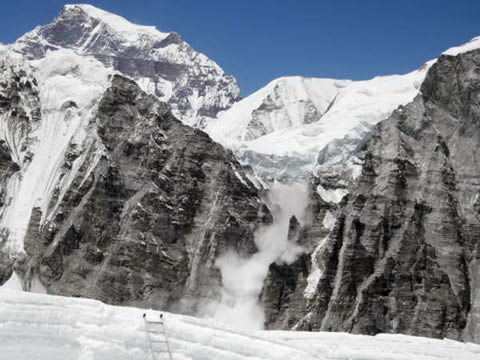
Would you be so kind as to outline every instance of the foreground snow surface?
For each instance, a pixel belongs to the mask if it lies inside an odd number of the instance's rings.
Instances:
[[[169,356],[151,354],[147,328],[142,316],[145,310],[134,308],[109,306],[97,301],[22,292],[2,288],[0,292],[0,359],[56,360],[125,359],[167,359]],[[169,342],[175,360],[203,359],[230,360],[255,359],[294,359],[308,360],[312,359],[399,360],[431,360],[435,359],[480,360],[480,345],[444,340],[438,340],[398,335],[379,335],[374,337],[339,333],[316,333],[273,331],[248,332],[230,328],[226,325],[207,320],[166,313],[164,317]],[[147,311],[148,320],[159,319],[159,312]],[[162,335],[150,335],[153,339]]]

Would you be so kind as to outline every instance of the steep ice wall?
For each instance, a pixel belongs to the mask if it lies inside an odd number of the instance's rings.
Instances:
[[[329,155],[328,161],[334,162],[340,160],[353,150],[371,130],[376,123],[386,118],[398,105],[407,103],[415,97],[429,65],[405,75],[397,75],[377,77],[366,81],[358,81],[291,77],[274,80],[264,88],[240,101],[227,110],[220,113],[217,120],[209,123],[206,130],[215,140],[235,150],[241,158],[265,174],[279,174],[283,171],[294,176],[304,174],[315,165],[320,150],[335,139],[341,140],[341,145]]]

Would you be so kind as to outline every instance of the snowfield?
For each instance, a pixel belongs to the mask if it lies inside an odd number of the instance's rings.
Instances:
[[[144,309],[110,306],[94,300],[62,297],[17,291],[4,287],[0,288],[0,359],[31,360],[101,360],[168,359],[168,354],[152,353],[150,340],[163,340],[163,335],[146,331],[149,326],[143,319]],[[281,359],[296,360],[326,359],[359,360],[476,360],[480,359],[480,345],[399,335],[388,335],[368,336],[339,333],[317,333],[274,331],[241,331],[213,321],[165,313],[165,327],[174,360],[277,360]],[[147,311],[149,321],[159,320],[159,311]]]
[[[210,122],[205,130],[216,141],[233,150],[242,157],[243,152],[251,152],[265,156],[279,157],[279,160],[270,165],[273,173],[277,173],[287,167],[287,172],[293,174],[298,172],[298,163],[304,171],[312,170],[321,149],[334,141],[340,142],[339,156],[328,158],[326,162],[335,163],[347,156],[372,129],[374,125],[388,117],[399,105],[408,103],[416,96],[431,62],[420,69],[405,75],[383,76],[364,81],[288,77],[274,80],[265,87],[236,103],[229,109],[219,113],[217,120]],[[258,171],[255,161],[246,161]],[[310,165],[303,166],[304,162]]]
[[[323,164],[337,164],[345,160],[369,135],[376,124],[389,117],[398,106],[407,104],[417,96],[428,69],[435,63],[435,59],[426,62],[417,70],[401,75],[378,76],[368,80],[360,81],[298,77],[285,77],[276,79],[254,93],[233,104],[231,108],[219,113],[217,119],[210,122],[205,130],[214,140],[235,151],[241,160],[253,166],[257,172],[275,176],[288,174],[294,177],[312,170],[316,164],[319,152],[328,146],[330,150],[322,160]],[[480,47],[480,36],[465,44],[445,50],[444,55],[457,55]]]

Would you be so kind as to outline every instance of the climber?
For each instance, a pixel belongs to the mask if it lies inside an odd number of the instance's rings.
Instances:
[[[146,313],[144,313],[143,316],[144,319],[146,319]]]

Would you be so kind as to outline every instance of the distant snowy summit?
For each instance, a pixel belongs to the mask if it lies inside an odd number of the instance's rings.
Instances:
[[[240,157],[265,176],[282,177],[303,176],[313,170],[316,165],[334,165],[346,162],[369,137],[374,125],[390,116],[397,107],[408,103],[416,96],[429,68],[437,60],[430,60],[415,71],[402,75],[380,76],[364,81],[295,77],[285,77],[274,80],[264,87],[233,105],[230,109],[219,113],[217,119],[209,123],[206,130],[215,140],[235,150]],[[480,48],[480,37],[476,37],[466,44],[446,50],[443,55],[454,55]]]
[[[89,5],[66,5],[51,24],[38,27],[18,39],[13,48],[30,59],[41,59],[49,52],[61,49],[71,49],[80,54],[93,56],[106,66],[132,78],[139,83],[143,90],[156,95],[162,100],[169,103],[174,114],[186,124],[197,127],[202,127],[220,111],[227,109],[239,98],[239,90],[234,78],[225,74],[217,64],[206,56],[192,49],[178,34],[160,32],[155,27],[136,25],[119,16],[112,14]]]

